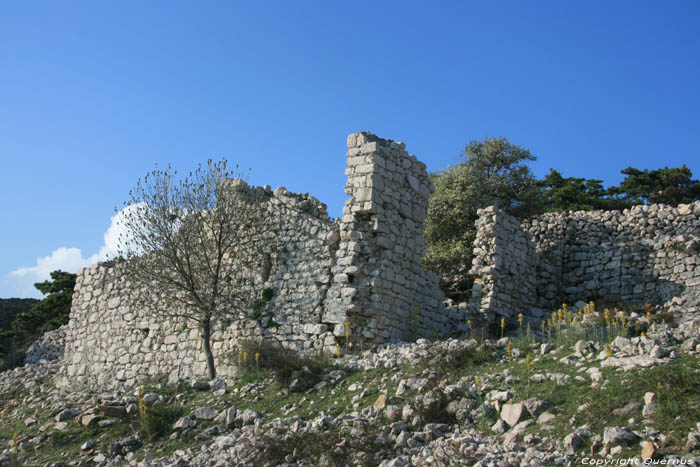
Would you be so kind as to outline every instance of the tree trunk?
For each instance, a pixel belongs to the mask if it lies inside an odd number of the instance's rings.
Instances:
[[[206,358],[207,363],[208,375],[210,380],[216,378],[216,372],[213,355],[210,342],[211,338],[211,324],[210,319],[206,319],[202,324],[200,329],[203,348]]]

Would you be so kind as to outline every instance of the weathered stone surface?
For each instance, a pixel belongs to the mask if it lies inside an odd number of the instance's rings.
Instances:
[[[512,404],[504,404],[501,410],[500,416],[509,426],[513,427],[518,424],[525,414],[525,407],[523,403],[516,403]]]
[[[65,409],[56,415],[55,420],[58,422],[62,422],[73,419],[79,415],[80,413],[76,411],[69,409]]]
[[[377,399],[373,405],[375,409],[380,410],[385,408],[386,407],[387,399],[387,395],[385,394],[381,394]]]
[[[547,317],[533,310],[558,308],[563,302],[582,304],[601,296],[614,297],[620,300],[639,304],[670,305],[678,311],[680,303],[697,307],[700,303],[700,270],[695,267],[697,246],[700,241],[700,202],[676,208],[664,205],[636,206],[629,210],[549,213],[520,222],[495,207],[480,209],[471,272],[476,278],[469,307],[473,311],[481,311],[487,320],[496,320],[501,316],[512,320],[520,313],[531,319],[530,324]],[[664,357],[664,348],[660,346],[654,357]],[[578,354],[586,349],[577,347]]]
[[[421,260],[424,253],[423,227],[432,189],[426,167],[405,150],[405,145],[367,133],[358,133],[349,137],[346,193],[350,195],[339,221],[330,220],[324,204],[306,194],[294,194],[283,188],[253,187],[240,180],[230,180],[230,197],[253,192],[263,200],[256,208],[262,226],[240,236],[248,248],[259,248],[264,252],[259,271],[249,271],[253,278],[255,295],[266,288],[273,289],[272,297],[267,306],[279,327],[267,327],[252,319],[240,318],[216,324],[212,337],[217,373],[223,377],[233,376],[237,368],[227,356],[235,349],[239,339],[256,340],[263,336],[272,337],[285,348],[315,352],[322,351],[335,353],[338,344],[341,348],[383,343],[392,340],[443,335],[467,323],[468,309],[455,307],[446,309],[437,274],[421,269]],[[70,321],[65,331],[65,359],[58,385],[64,387],[116,388],[128,383],[166,375],[170,382],[203,378],[207,372],[197,328],[181,320],[162,320],[145,312],[133,298],[142,293],[152,295],[152,290],[135,290],[119,263],[94,266],[79,270]],[[229,255],[230,267],[235,268],[235,255]]]
[[[196,419],[203,420],[212,420],[219,415],[219,410],[213,407],[201,407],[194,410],[193,414]]]
[[[605,427],[603,437],[603,443],[607,446],[628,446],[633,444],[639,442],[640,438],[626,428],[622,427]]]

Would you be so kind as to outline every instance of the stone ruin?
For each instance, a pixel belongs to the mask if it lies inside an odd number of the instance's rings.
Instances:
[[[404,144],[362,132],[348,136],[346,193],[350,196],[343,210],[343,217],[335,221],[330,219],[323,204],[308,195],[292,194],[282,187],[272,190],[268,187],[244,187],[263,197],[265,244],[270,263],[262,288],[271,288],[274,293],[268,306],[279,326],[262,329],[258,322],[248,319],[234,319],[219,324],[212,336],[212,347],[219,375],[226,376],[235,372],[231,355],[240,339],[258,339],[264,336],[274,337],[286,347],[302,351],[335,352],[337,343],[346,348],[346,323],[350,324],[349,340],[353,346],[367,346],[392,341],[442,336],[466,321],[466,308],[446,308],[437,274],[420,268],[424,249],[423,231],[432,187],[424,164],[406,152]],[[96,265],[79,270],[66,337],[62,384],[85,387],[106,388],[140,380],[190,378],[206,375],[206,366],[197,329],[191,329],[184,321],[170,320],[166,322],[146,313],[132,302],[129,281],[117,266]]]
[[[405,145],[364,132],[348,136],[346,202],[341,219],[330,220],[324,204],[305,194],[291,194],[284,188],[242,186],[263,198],[264,245],[268,262],[261,286],[275,292],[267,306],[279,326],[262,328],[259,322],[234,315],[232,320],[218,323],[211,338],[218,374],[228,376],[235,372],[233,353],[240,339],[275,338],[288,348],[311,352],[335,352],[337,344],[345,349],[347,322],[352,346],[367,346],[400,340],[437,337],[466,331],[468,320],[481,327],[501,317],[513,322],[521,312],[535,330],[547,312],[565,302],[611,297],[640,304],[653,303],[695,312],[700,302],[700,202],[675,208],[660,205],[638,206],[630,210],[556,213],[539,216],[521,223],[493,207],[480,210],[472,273],[476,278],[470,302],[452,306],[438,287],[439,276],[420,267],[424,249],[423,231],[432,187],[424,164],[406,152]],[[130,282],[118,266],[103,264],[79,270],[69,322],[65,329],[65,352],[57,385],[104,390],[147,380],[169,380],[203,377],[207,371],[198,331],[180,320],[161,320],[134,305]]]
[[[610,301],[640,306],[647,304],[662,306],[670,311],[694,314],[700,305],[700,202],[675,207],[660,205],[641,205],[622,211],[586,211],[550,213],[528,219],[522,223],[493,206],[479,211],[472,269],[470,273],[476,277],[469,307],[490,322],[501,317],[513,321],[521,313],[538,329],[541,319],[547,319],[548,313],[567,302]]]

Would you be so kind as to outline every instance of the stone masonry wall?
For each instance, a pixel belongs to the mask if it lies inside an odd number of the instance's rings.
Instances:
[[[81,270],[78,274],[68,326],[63,370],[64,384],[102,388],[151,378],[170,379],[197,377],[207,373],[198,330],[183,320],[163,320],[139,308],[132,299],[136,292],[118,266],[95,266]],[[251,338],[264,334],[274,336],[288,347],[298,349],[322,348],[327,328],[320,325],[324,299],[331,281],[330,273],[338,238],[337,225],[327,217],[324,205],[307,195],[293,195],[281,187],[273,191],[260,187],[251,189],[264,193],[261,219],[265,221],[264,256],[261,260],[269,271],[266,281],[259,285],[260,290],[269,287],[275,292],[268,305],[274,313],[274,319],[280,326],[262,330],[256,321],[235,318],[217,325],[211,337],[218,372],[225,376],[234,371],[229,358],[240,337]]]
[[[472,301],[474,308],[481,311],[487,322],[493,320],[497,314],[507,319],[515,318],[520,314],[529,315],[532,308],[537,304],[535,267],[537,262],[535,247],[531,237],[522,228],[518,220],[492,206],[478,211],[479,217],[476,224],[477,234],[474,246],[474,259],[470,273],[478,277],[473,286]]]
[[[425,272],[420,267],[423,251],[423,227],[431,188],[425,165],[406,152],[403,144],[378,138],[368,132],[348,136],[348,160],[346,193],[350,194],[341,219],[333,221],[326,215],[326,206],[308,195],[291,194],[281,187],[273,191],[266,187],[242,187],[262,196],[264,234],[257,239],[261,245],[262,282],[255,286],[274,289],[273,299],[267,305],[279,327],[260,328],[260,323],[234,315],[214,329],[212,344],[218,373],[223,376],[233,374],[232,354],[239,340],[273,336],[286,347],[299,350],[334,352],[338,343],[345,345],[345,323],[350,322],[351,344],[377,344],[391,340],[442,335],[466,320],[466,309],[445,308],[436,273]],[[159,319],[138,307],[132,297],[138,295],[118,264],[84,268],[78,274],[69,323],[66,330],[66,345],[59,385],[96,389],[113,388],[152,379],[175,381],[179,378],[197,378],[207,373],[198,330],[184,321]]]
[[[445,298],[438,286],[439,278],[436,274],[422,269],[420,265],[424,250],[423,232],[429,197],[433,190],[424,164],[406,152],[404,144],[379,138],[368,133],[359,133],[348,136],[348,160],[346,193],[352,197],[346,202],[340,222],[340,241],[324,322],[336,323],[336,335],[343,335],[343,322],[350,321],[354,337],[377,343],[393,339],[406,339],[444,334],[447,330],[448,314],[443,304]]]
[[[640,305],[647,303],[670,306],[683,302],[687,311],[696,310],[700,301],[700,201],[692,204],[673,207],[662,205],[640,205],[624,211],[583,211],[544,214],[525,221],[521,225],[513,218],[490,208],[481,210],[472,272],[478,276],[470,306],[485,313],[509,317],[518,312],[537,317],[542,315],[541,309],[554,309],[562,303],[610,298]],[[531,252],[535,248],[535,268]],[[523,276],[516,279],[514,271]],[[508,284],[517,279],[513,287]]]

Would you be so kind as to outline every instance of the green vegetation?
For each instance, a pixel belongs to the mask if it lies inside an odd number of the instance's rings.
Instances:
[[[11,329],[11,323],[19,313],[28,311],[32,306],[40,300],[29,298],[8,298],[6,299],[0,299],[0,331],[7,331]]]
[[[467,274],[473,259],[472,247],[476,234],[477,209],[497,204],[501,209],[518,218],[549,212],[605,209],[610,210],[621,210],[637,204],[660,203],[675,205],[700,200],[700,181],[692,179],[692,173],[688,167],[641,170],[631,167],[621,171],[626,177],[619,186],[604,188],[601,180],[564,176],[553,168],[542,180],[536,180],[527,164],[537,159],[529,150],[511,143],[504,137],[470,142],[464,150],[461,163],[430,175],[436,192],[431,197],[425,231],[426,247],[425,266],[441,275],[445,291],[453,298],[460,298],[468,294],[472,284],[472,278]]]
[[[430,174],[435,191],[431,198],[425,231],[426,247],[425,266],[440,273],[450,290],[467,290],[471,284],[465,274],[471,266],[472,246],[476,233],[475,224],[478,209],[494,204],[515,215],[531,215],[530,207],[538,196],[538,188],[534,177],[526,163],[536,159],[528,150],[511,143],[505,138],[488,138],[483,141],[472,141],[466,146],[463,156],[465,161],[441,172]]]
[[[43,300],[26,299],[19,301],[10,301],[9,311],[5,316],[15,315],[9,326],[6,322],[0,334],[0,370],[8,369],[23,364],[24,352],[30,344],[44,333],[55,329],[68,322],[73,293],[77,275],[57,270],[50,273],[51,279],[33,285],[46,296]],[[4,305],[7,300],[2,300]]]
[[[233,351],[230,358],[248,379],[255,378],[262,376],[272,375],[278,384],[283,387],[287,387],[294,392],[303,392],[320,382],[327,370],[333,366],[331,359],[328,355],[308,356],[284,348],[276,341],[268,339],[259,342],[240,340],[239,348]]]

